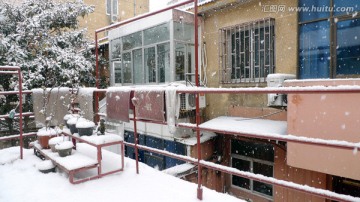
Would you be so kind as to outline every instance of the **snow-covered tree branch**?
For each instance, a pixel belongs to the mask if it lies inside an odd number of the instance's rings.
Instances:
[[[24,81],[24,87],[28,89],[44,86],[48,87],[61,86],[76,87],[82,84],[91,85],[94,81],[92,73],[95,62],[89,48],[90,42],[85,36],[86,29],[79,29],[78,24],[78,18],[83,17],[94,10],[93,7],[85,5],[80,1],[57,3],[51,0],[26,0],[21,5],[16,5],[0,2],[0,65],[16,65],[21,67],[23,71]]]

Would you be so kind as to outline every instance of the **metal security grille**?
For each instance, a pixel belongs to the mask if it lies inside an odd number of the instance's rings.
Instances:
[[[267,75],[274,72],[274,29],[275,19],[270,18],[260,20],[220,29],[220,37],[219,60],[220,74],[221,78],[220,79],[221,83],[242,83],[265,82]]]

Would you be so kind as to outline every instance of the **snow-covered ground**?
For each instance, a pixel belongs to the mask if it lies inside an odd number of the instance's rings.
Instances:
[[[196,184],[184,181],[156,170],[146,165],[140,163],[140,174],[136,174],[135,169],[135,162],[131,159],[125,158],[125,171],[95,180],[76,185],[69,184],[66,174],[57,172],[55,173],[43,174],[37,170],[36,165],[42,161],[33,154],[33,150],[29,149],[24,149],[24,160],[19,160],[19,146],[6,149],[0,150],[0,201],[9,202],[66,202],[74,201],[79,202],[104,202],[109,201],[138,202],[184,202],[199,201],[196,197]],[[231,202],[235,202],[243,201],[229,195],[215,192],[204,187],[203,202],[217,202],[222,201]]]

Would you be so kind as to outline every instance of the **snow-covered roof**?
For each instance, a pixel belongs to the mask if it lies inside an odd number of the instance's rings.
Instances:
[[[183,164],[177,165],[173,167],[163,170],[162,172],[170,175],[178,177],[184,174],[185,174],[192,169],[195,168],[195,165],[189,163],[185,163]]]
[[[198,0],[198,6],[202,6],[212,2],[218,1],[216,0]],[[194,4],[193,3],[190,5],[185,7],[184,10],[189,10],[194,8]],[[236,2],[240,3],[244,3],[252,1],[250,0],[239,0]],[[219,1],[219,3],[221,6],[223,2]]]
[[[205,131],[201,131],[200,143],[203,143],[207,141],[212,139],[212,138],[216,137],[216,134],[212,132]],[[188,145],[193,146],[197,144],[197,137],[195,136],[191,137],[178,140],[176,141],[179,142],[180,142],[186,145]],[[184,125],[186,124],[181,124]]]
[[[254,134],[269,135],[273,134],[282,135],[287,135],[287,121],[277,121],[261,119],[255,119],[239,117],[234,117],[222,116],[213,119],[204,123],[199,125],[200,128],[212,129],[218,131],[225,131],[229,133],[237,133]]]

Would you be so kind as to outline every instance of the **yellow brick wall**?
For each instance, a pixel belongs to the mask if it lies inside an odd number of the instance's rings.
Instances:
[[[267,83],[239,84],[220,84],[219,73],[219,29],[230,26],[270,17],[275,19],[275,73],[287,73],[296,74],[297,64],[297,52],[298,48],[297,39],[298,22],[297,21],[298,13],[294,12],[264,12],[264,5],[285,5],[286,7],[293,6],[297,6],[298,0],[284,0],[262,1],[256,0],[245,3],[239,3],[235,0],[224,0],[206,4],[199,9],[199,12],[205,11],[202,20],[203,29],[202,36],[202,40],[206,42],[207,62],[208,65],[206,74],[208,79],[208,87],[265,87]],[[228,115],[228,106],[234,106],[260,107],[266,107],[267,103],[267,95],[260,94],[256,95],[231,95],[224,94],[220,95],[207,95],[206,119],[210,119],[222,115]]]
[[[87,36],[94,40],[95,30],[106,26],[111,24],[110,16],[106,15],[106,0],[83,0],[88,5],[94,5],[95,9],[94,12],[84,18],[79,17],[80,27],[86,27],[88,30]],[[126,19],[134,17],[137,15],[145,13],[149,11],[149,0],[118,0],[119,4],[118,5],[118,21],[126,20]],[[105,37],[104,32],[98,36],[100,38]]]

